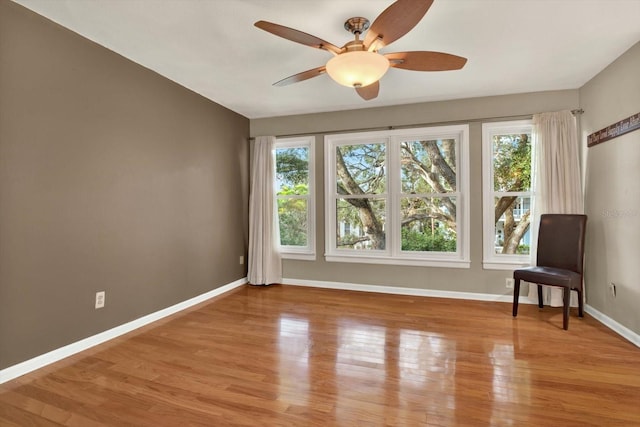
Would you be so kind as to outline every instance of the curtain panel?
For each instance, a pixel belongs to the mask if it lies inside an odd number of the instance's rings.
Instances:
[[[569,110],[556,112],[542,113],[533,115],[533,141],[535,149],[534,182],[534,213],[532,221],[532,242],[537,242],[537,228],[541,215],[547,213],[572,214],[580,214],[584,212],[580,165],[580,154],[577,130],[576,119]],[[562,306],[562,288],[544,286],[543,303],[553,306]],[[537,286],[529,285],[529,299],[537,302]],[[572,293],[571,306],[577,306],[576,295]],[[532,248],[531,253],[534,258],[537,248]],[[532,259],[532,265],[535,265],[535,259]]]
[[[273,154],[273,150],[276,138],[272,136],[261,136],[255,138],[251,173],[251,185],[249,205],[249,237],[248,260],[248,280],[251,285],[265,285],[282,282],[282,274],[281,257],[278,250],[279,232],[274,200],[274,182],[275,168]]]

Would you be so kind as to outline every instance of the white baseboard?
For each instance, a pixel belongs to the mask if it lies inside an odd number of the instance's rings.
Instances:
[[[461,299],[498,302],[513,302],[513,298],[512,294],[504,295],[450,291],[422,289],[413,288],[384,286],[380,285],[355,284],[349,283],[294,279],[285,278],[281,283],[286,285],[316,287],[334,289],[382,293],[404,295],[445,298]],[[537,302],[532,302],[525,296],[519,296],[519,303],[526,304],[537,304]]]
[[[95,335],[1,370],[0,371],[0,384],[6,382],[117,337],[217,296],[234,289],[247,283],[247,279],[243,278],[190,299]],[[502,302],[512,302],[512,295],[503,295],[434,290],[410,288],[309,280],[295,279],[283,279],[282,283],[288,285],[313,287],[404,295]],[[640,348],[640,336],[624,326],[590,306],[585,304],[585,311],[597,320]],[[525,304],[538,304],[531,301],[525,296],[520,296],[519,302]]]
[[[11,380],[28,373],[105,342],[188,308],[241,286],[247,283],[247,279],[243,278],[210,291],[174,305],[105,331],[41,355],[1,370],[0,371],[0,384]]]
[[[282,283],[287,285],[316,287],[334,289],[384,293],[393,294],[418,296],[461,299],[500,302],[513,302],[513,295],[503,295],[476,293],[460,292],[409,288],[335,282],[316,281],[312,280],[292,279],[283,279]],[[585,305],[585,311],[597,320],[640,348],[640,335],[639,335],[588,305]],[[519,304],[537,304],[537,297],[535,301],[528,298],[528,296],[519,296]]]
[[[593,317],[612,330],[638,347],[640,347],[640,335],[631,330],[607,316],[591,306],[585,304],[585,312]]]

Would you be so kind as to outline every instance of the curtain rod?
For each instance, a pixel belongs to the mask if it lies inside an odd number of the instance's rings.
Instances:
[[[463,120],[455,120],[406,125],[372,127],[360,128],[352,128],[328,131],[320,131],[300,133],[276,135],[276,138],[281,138],[305,136],[320,134],[325,135],[344,133],[362,132],[403,129],[407,129],[431,126],[466,123],[472,123],[502,120],[521,120],[532,119],[534,114],[530,114],[526,115],[497,116]],[[572,109],[571,112],[575,117],[584,113],[584,109]],[[249,137],[250,141],[255,140],[255,137]]]

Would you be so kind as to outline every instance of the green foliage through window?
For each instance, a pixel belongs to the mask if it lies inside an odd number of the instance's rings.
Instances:
[[[415,230],[403,227],[401,232],[402,236],[402,251],[421,251],[444,252],[456,252],[456,239],[449,236],[447,236],[438,229],[433,233]]]
[[[275,179],[280,238],[280,245],[284,246],[304,248],[308,246],[309,242],[309,150],[309,146],[294,146],[292,147],[278,147],[275,151],[275,162],[276,166]]]
[[[485,223],[486,230],[494,235],[492,241],[485,243],[485,255],[490,258],[495,254],[525,255],[529,252],[532,191],[532,149],[531,124],[523,122],[484,123],[484,153],[488,158],[490,175],[486,176],[484,191],[486,192]]]
[[[402,251],[456,252],[457,238],[456,190],[457,186],[456,166],[456,139],[443,139],[431,140],[425,139],[404,141],[399,145],[400,161],[401,194],[408,196],[402,198],[400,207],[402,234]],[[347,196],[338,200],[336,215],[337,239],[336,246],[341,249],[353,249],[384,250],[386,246],[385,215],[384,204],[375,196],[387,192],[387,145],[379,142],[336,146],[336,178],[337,194]],[[349,234],[342,232],[348,224]]]

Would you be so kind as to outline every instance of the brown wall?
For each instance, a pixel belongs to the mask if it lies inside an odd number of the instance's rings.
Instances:
[[[248,223],[248,148],[249,120],[198,95],[7,0],[0,0],[0,369],[7,367],[245,277],[245,268],[237,259],[245,253]],[[106,290],[106,308],[94,310],[95,292]]]
[[[587,159],[585,209],[589,217],[587,233],[585,279],[587,303],[595,309],[636,333],[640,334],[640,244],[640,130],[636,130],[585,150]],[[639,112],[640,108],[640,45],[639,42],[580,89],[580,105],[585,111],[582,117],[583,148],[588,135]],[[613,297],[607,288],[610,282],[616,283],[617,297]]]

